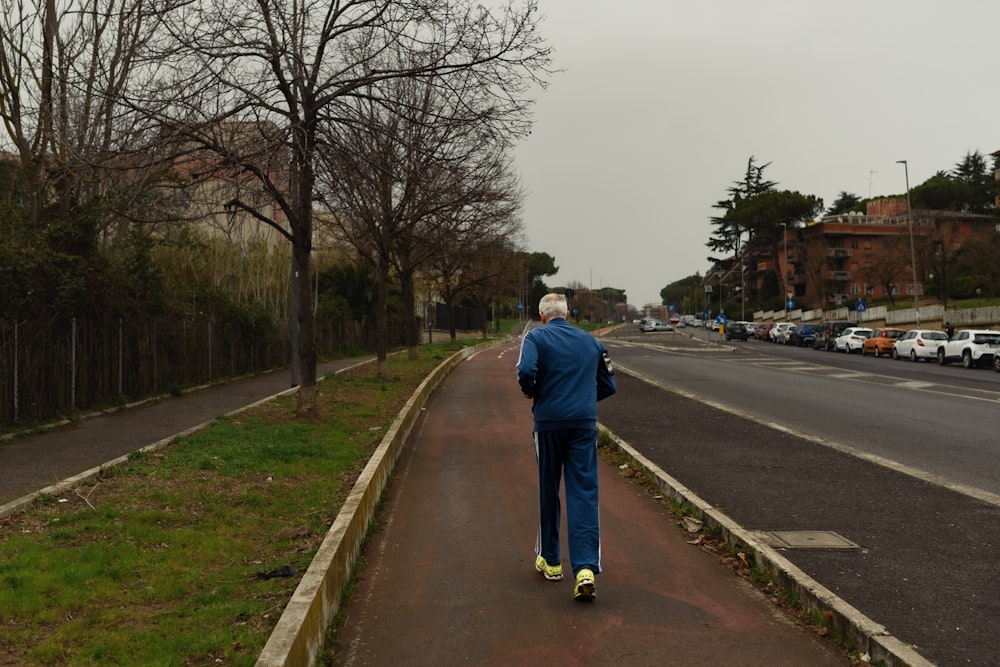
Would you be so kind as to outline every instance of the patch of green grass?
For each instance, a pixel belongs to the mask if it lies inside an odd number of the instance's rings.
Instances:
[[[388,381],[374,376],[373,364],[322,381],[316,420],[296,419],[294,397],[283,397],[235,417],[223,419],[156,452],[134,452],[123,465],[58,496],[40,496],[31,510],[0,519],[0,645],[11,664],[110,665],[252,665],[358,475],[391,422],[418,384],[448,354],[446,345],[425,346],[418,360],[390,357]],[[257,574],[293,567],[294,576],[267,578]]]

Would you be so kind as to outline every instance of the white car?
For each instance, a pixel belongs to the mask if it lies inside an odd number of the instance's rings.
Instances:
[[[937,349],[949,339],[944,331],[917,329],[911,329],[897,339],[893,346],[892,355],[894,359],[910,359],[911,361],[937,359]]]
[[[951,338],[939,346],[937,350],[937,359],[939,364],[944,365],[952,361],[961,361],[964,368],[973,368],[979,366],[993,366],[994,358],[1000,351],[1000,331],[990,330],[976,330],[966,329],[955,332]]]
[[[768,337],[770,342],[778,342],[782,343],[786,342],[787,333],[790,328],[795,326],[794,323],[788,322],[779,322],[772,327],[768,332]]]
[[[834,347],[835,351],[842,351],[849,354],[858,351],[863,351],[863,346],[864,340],[871,336],[873,330],[865,327],[847,327],[834,341]]]

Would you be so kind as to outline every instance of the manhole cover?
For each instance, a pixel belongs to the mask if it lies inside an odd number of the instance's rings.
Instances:
[[[860,546],[837,533],[830,531],[771,531],[757,534],[771,547],[785,549],[827,549],[860,550]]]

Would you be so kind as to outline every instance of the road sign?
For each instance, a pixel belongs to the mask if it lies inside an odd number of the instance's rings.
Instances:
[[[856,312],[866,312],[867,308],[867,303],[862,300],[857,301],[855,306]]]
[[[677,314],[671,316],[669,320],[671,324],[676,325],[680,323],[681,319]]]
[[[722,324],[722,325],[726,324],[727,320],[727,316],[723,313],[719,313],[715,320],[716,324]]]

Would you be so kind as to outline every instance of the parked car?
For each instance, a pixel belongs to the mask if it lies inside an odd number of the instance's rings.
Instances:
[[[748,333],[750,337],[755,337],[756,330],[759,324],[755,322],[747,322],[745,326],[746,326]]]
[[[835,351],[842,351],[849,354],[857,351],[861,351],[864,341],[873,333],[872,329],[865,327],[848,327],[842,331],[840,335],[834,339],[834,345]]]
[[[640,324],[640,331],[646,333],[650,332],[673,331],[674,329],[673,325],[664,320],[658,319],[649,319]]]
[[[810,346],[814,344],[815,334],[818,327],[817,324],[799,324],[790,337],[790,343],[800,347],[803,346]]]
[[[768,331],[768,340],[771,342],[784,342],[787,329],[794,326],[794,324],[790,322],[778,322]]]
[[[892,355],[895,360],[908,358],[912,361],[933,359],[937,359],[937,349],[948,340],[947,334],[942,331],[921,329],[911,329],[898,338],[893,347]]]
[[[863,342],[862,349],[862,355],[872,354],[876,357],[891,356],[893,346],[896,340],[905,333],[905,330],[897,328],[874,328],[872,335]]]
[[[813,345],[814,349],[830,351],[834,349],[834,341],[841,333],[845,328],[856,325],[854,323],[846,320],[832,320],[823,322],[819,327],[816,332]]]
[[[980,366],[992,366],[1000,348],[1000,331],[963,329],[958,331],[948,340],[937,348],[937,359],[939,364],[944,365],[952,361],[961,361],[964,368],[972,368]]]
[[[745,341],[749,339],[750,334],[745,323],[741,322],[730,322],[724,328],[726,341],[737,340]]]
[[[780,327],[776,333],[775,338],[775,343],[786,344],[790,344],[792,340],[792,336],[794,336],[798,328],[796,324],[791,324],[786,327]]]
[[[759,340],[768,340],[769,331],[775,325],[772,323],[759,323],[755,331],[755,337]]]

